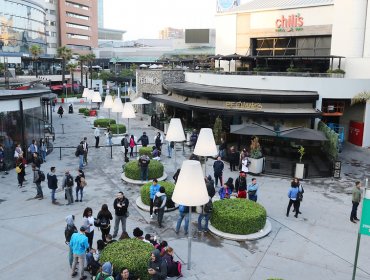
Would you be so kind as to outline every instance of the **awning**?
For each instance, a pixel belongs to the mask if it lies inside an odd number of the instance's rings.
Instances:
[[[268,129],[265,127],[254,124],[242,124],[240,125],[230,125],[230,133],[234,134],[245,135],[268,136],[276,136],[276,133],[272,130]]]
[[[140,105],[151,104],[152,102],[148,100],[143,98],[144,97],[139,97],[137,98],[133,101],[132,102],[133,105]]]
[[[321,131],[316,130],[302,127],[298,128],[294,128],[294,129],[281,132],[280,135],[282,137],[289,138],[306,140],[319,141],[328,141],[328,140],[323,132]]]

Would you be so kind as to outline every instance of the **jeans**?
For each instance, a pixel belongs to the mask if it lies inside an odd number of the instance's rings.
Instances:
[[[154,205],[153,198],[150,198],[150,215],[154,214],[153,213],[153,209]]]
[[[106,242],[106,237],[110,232],[110,227],[111,229],[110,225],[106,228],[100,228],[102,234],[102,238],[103,242]]]
[[[90,232],[86,232],[85,234],[88,239],[89,247],[91,249],[93,244],[94,232],[94,230]]]
[[[210,217],[210,213],[202,213],[204,214],[200,214],[198,218],[198,231],[208,231],[208,224]],[[202,227],[202,220],[205,219],[205,225],[206,226]]]
[[[83,188],[78,186],[76,188],[76,200],[78,200],[78,193],[80,193],[80,199],[82,202],[83,194]]]
[[[87,254],[76,255],[78,254],[73,254],[73,260],[72,269],[72,273],[74,273],[77,265],[77,261],[79,264],[79,271],[80,277],[81,279],[84,275],[84,271],[85,255]]]
[[[249,194],[248,195],[249,200],[251,200],[255,202],[257,201],[257,195],[253,195]]]
[[[141,167],[141,181],[148,181],[148,167]]]
[[[124,149],[125,149],[124,155],[125,159],[127,158],[128,150],[129,149],[125,147]]]
[[[126,230],[126,221],[127,217],[125,216],[119,216],[115,215],[114,231],[113,236],[117,236],[119,229],[119,224],[121,221],[122,232],[125,232]]]
[[[357,219],[357,209],[359,205],[359,202],[356,202],[352,201],[352,209],[350,219],[352,220]]]
[[[180,212],[177,222],[176,228],[176,232],[179,232],[181,225],[183,219],[185,218],[185,223],[184,227],[185,233],[186,234],[188,233],[189,221],[189,213],[184,213]]]
[[[130,147],[130,157],[133,157],[133,148],[135,147]]]
[[[224,150],[219,150],[218,156],[220,156],[222,160],[223,157],[224,159],[225,150],[223,149]]]
[[[222,173],[221,174],[215,173],[214,172],[215,182],[216,187],[218,183],[218,179],[220,181],[220,185],[221,187],[223,186],[223,182]]]
[[[57,189],[52,189],[51,192],[51,198],[52,202],[55,202],[56,200],[55,196],[56,190]]]
[[[72,249],[68,244],[69,250],[69,257],[68,255],[69,263],[70,267],[72,268],[73,260],[73,254]]]
[[[173,147],[172,149],[170,145],[167,146],[168,150],[168,157],[172,157],[172,151]]]
[[[99,138],[99,136],[95,136],[95,141],[96,139],[95,146],[97,149],[99,145],[100,136]]]
[[[43,197],[42,187],[41,186],[41,182],[36,182],[38,183],[34,183],[36,184],[37,194],[39,196]]]
[[[46,150],[42,150],[41,153],[42,158],[45,163],[46,160],[46,154],[47,156]]]
[[[83,161],[84,155],[79,155],[79,169],[83,169]]]
[[[163,219],[165,208],[164,210],[164,206],[163,208],[158,208],[157,213],[158,226],[159,225],[161,228]]]
[[[72,187],[66,187],[65,189],[65,193],[67,198],[68,204],[74,203],[73,202],[73,198]]]
[[[84,151],[83,159],[83,163],[87,164],[88,163],[87,160],[87,156],[88,152],[86,151]]]

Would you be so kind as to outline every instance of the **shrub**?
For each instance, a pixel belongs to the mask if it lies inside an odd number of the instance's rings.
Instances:
[[[83,116],[90,116],[90,110],[88,109],[89,110],[85,110],[83,114],[85,115]]]
[[[126,239],[112,243],[105,247],[100,256],[100,263],[111,262],[115,273],[119,273],[122,268],[124,267],[128,268],[128,270],[142,279],[147,280],[151,278],[147,271],[148,263],[151,253],[154,249],[152,245],[141,240],[135,239]]]
[[[167,208],[172,208],[175,206],[172,200],[172,196],[175,186],[172,182],[162,181],[158,182],[159,185],[165,187],[165,192],[167,196],[167,202],[166,204]],[[152,182],[148,182],[142,186],[140,190],[141,198],[142,202],[146,205],[149,206],[150,204],[150,198],[149,191],[150,187],[152,184]]]
[[[87,108],[79,108],[79,113],[84,114],[86,111],[89,112],[89,109]]]
[[[255,233],[264,228],[266,221],[266,211],[264,207],[257,203],[246,199],[223,199],[225,200],[220,200],[213,203],[213,208],[211,220],[212,225],[217,229],[223,232],[228,233],[235,234],[239,234],[243,235]]]
[[[101,125],[99,126],[105,128],[109,125],[116,124],[116,121],[113,119],[98,119],[94,121],[94,127],[98,127],[96,126]]]
[[[152,158],[152,150],[153,152],[152,146],[148,146],[150,147],[141,147],[139,150],[139,154],[140,156],[145,155],[150,156],[148,157]]]
[[[128,178],[135,180],[141,180],[140,175],[140,167],[138,164],[138,160],[128,162],[125,166],[125,176]],[[163,176],[164,171],[164,167],[162,163],[158,161],[154,160],[151,160],[149,164],[149,179],[159,178]]]
[[[113,134],[117,134],[117,125],[118,127],[118,134],[122,134],[126,132],[126,128],[125,125],[121,124],[113,124],[111,125],[110,126],[111,130]]]

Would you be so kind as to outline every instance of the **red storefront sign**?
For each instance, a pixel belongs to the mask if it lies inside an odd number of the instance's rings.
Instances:
[[[362,146],[363,140],[364,126],[364,124],[365,123],[361,122],[350,121],[349,130],[349,135],[348,140],[349,142],[358,146]]]
[[[282,15],[281,18],[276,19],[275,24],[276,32],[284,32],[301,31],[303,30],[304,20],[302,16],[298,13],[299,14],[292,14],[288,16],[286,16]]]

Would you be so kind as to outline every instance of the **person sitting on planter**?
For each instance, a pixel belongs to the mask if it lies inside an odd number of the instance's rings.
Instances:
[[[256,203],[257,199],[257,195],[258,185],[256,179],[257,178],[252,178],[252,182],[248,187],[248,196],[249,200],[255,201]]]
[[[219,194],[221,200],[224,199],[229,199],[231,195],[232,191],[231,190],[226,184],[226,182],[221,189],[220,187]]]
[[[225,184],[227,185],[230,191],[230,196],[234,191],[234,189],[233,178],[229,177]]]
[[[173,277],[182,276],[181,270],[182,268],[181,262],[177,261],[174,261],[174,251],[172,247],[167,247],[165,251],[165,253],[163,257],[162,257],[165,262],[166,262],[167,266],[167,276],[169,277]]]
[[[152,149],[153,149],[152,154],[152,158],[155,160],[160,161],[161,159],[160,157],[161,153],[159,149],[155,146],[153,146]]]
[[[117,275],[115,279],[116,280],[133,280],[140,279],[138,278],[130,272],[129,271],[126,267],[123,267],[120,272],[121,273]]]
[[[246,198],[247,196],[247,184],[246,173],[242,171],[240,171],[239,175],[235,182],[235,189],[237,193],[237,197],[240,198]]]
[[[166,262],[162,259],[160,255],[160,250],[156,249],[152,251],[148,266],[148,272],[151,276],[151,279],[156,280],[163,280],[167,278],[167,266]]]
[[[109,262],[105,262],[102,266],[102,270],[97,276],[95,279],[98,280],[114,280],[113,275],[112,277],[113,269],[113,265]]]
[[[143,236],[144,232],[138,227],[137,227],[133,230],[133,234],[136,239],[143,240],[144,242],[144,238]]]

